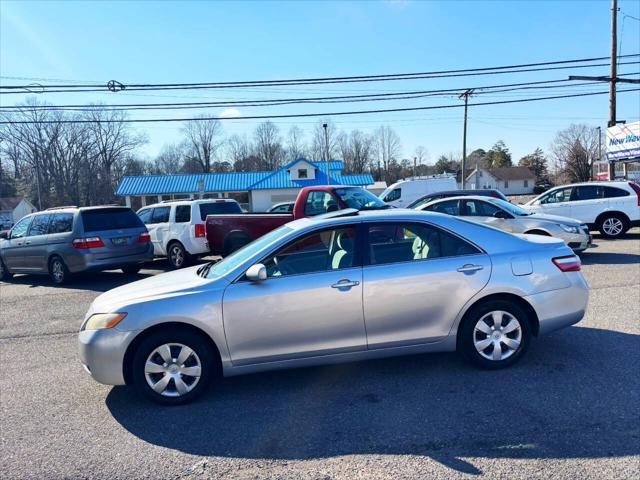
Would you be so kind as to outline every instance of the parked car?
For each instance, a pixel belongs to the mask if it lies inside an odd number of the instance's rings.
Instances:
[[[577,254],[592,246],[592,239],[587,225],[570,218],[544,214],[534,214],[505,200],[490,197],[474,196],[461,196],[434,201],[416,208],[420,210],[443,213],[456,216],[460,216],[466,219],[479,222],[512,233],[533,234],[557,237],[563,240]]]
[[[294,204],[292,213],[259,213],[235,215],[208,215],[206,222],[206,231],[210,249],[212,253],[226,256],[257,238],[293,220],[322,214],[346,208],[368,209],[391,208],[376,196],[361,187],[333,186],[316,186],[301,188]]]
[[[96,381],[113,385],[129,384],[153,400],[171,404],[186,402],[201,394],[219,375],[228,376],[271,370],[427,352],[459,350],[479,366],[492,369],[510,366],[523,356],[532,338],[581,321],[589,295],[579,259],[560,239],[533,235],[517,236],[456,217],[412,210],[360,211],[348,209],[313,219],[302,219],[273,230],[219,262],[160,275],[117,288],[98,297],[89,308],[79,334],[80,360]]]
[[[281,202],[283,203],[278,203],[272,206],[268,211],[268,213],[291,213],[293,210],[295,202]]]
[[[433,176],[431,177],[418,177],[399,181],[393,184],[383,191],[378,197],[391,206],[402,208],[406,207],[416,200],[428,194],[443,191],[457,189],[457,184],[454,176]]]
[[[153,259],[153,249],[147,229],[133,211],[126,207],[103,206],[101,207],[67,207],[50,209],[29,215],[17,222],[0,243],[0,279],[7,280],[15,273],[49,274],[54,283],[61,284],[65,282],[71,273],[106,270],[120,268],[124,273],[133,274],[139,271],[143,262]]]
[[[200,200],[182,200],[159,203],[143,207],[137,213],[148,229],[150,234],[155,256],[167,257],[172,268],[177,269],[187,266],[193,259],[210,253],[209,246],[206,238],[205,223],[207,214],[242,214],[243,212],[237,201],[230,199],[202,199]]]
[[[601,181],[559,186],[548,191],[526,203],[523,208],[535,213],[546,213],[574,218],[588,225],[590,229],[598,229],[606,238],[621,238],[632,226],[640,226],[640,185],[632,182],[622,181]]]
[[[533,193],[537,195],[542,193],[548,190],[554,186],[552,183],[544,181],[540,182],[538,182],[534,185],[533,192]]]
[[[433,201],[445,198],[459,196],[481,196],[492,197],[504,200],[505,201],[509,201],[507,197],[501,192],[495,189],[476,189],[478,190],[470,189],[453,190],[437,192],[423,196],[408,205],[407,208],[416,209],[421,206]]]

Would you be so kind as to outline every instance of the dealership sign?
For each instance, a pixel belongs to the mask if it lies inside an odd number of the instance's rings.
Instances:
[[[617,125],[607,129],[606,136],[606,156],[607,160],[622,160],[640,157],[640,121],[635,123]]]

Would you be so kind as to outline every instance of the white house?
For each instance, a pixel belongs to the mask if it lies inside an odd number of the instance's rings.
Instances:
[[[465,189],[496,189],[507,195],[532,194],[536,178],[530,169],[526,167],[502,167],[500,168],[484,168],[476,169],[465,179]]]
[[[9,197],[0,198],[0,230],[2,229],[9,228],[25,216],[38,210],[27,200],[21,196]]]
[[[242,196],[248,203],[249,210],[253,212],[264,212],[277,203],[295,200],[300,189],[306,186],[325,185],[343,185],[366,186],[375,183],[370,173],[343,173],[344,163],[340,160],[332,160],[327,163],[313,161],[300,157],[274,171],[208,173],[141,176],[124,176],[116,189],[116,195],[124,197],[127,206],[133,206],[133,200],[138,199],[144,206],[149,196],[154,202],[178,198],[193,198],[197,196],[211,198],[227,197],[234,198]]]

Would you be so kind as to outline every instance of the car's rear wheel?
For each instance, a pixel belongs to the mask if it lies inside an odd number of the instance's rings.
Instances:
[[[530,323],[526,313],[517,304],[507,301],[498,300],[488,302],[473,308],[466,317],[461,332],[459,347],[466,357],[481,367],[491,369],[503,368],[513,364],[522,356],[529,346],[531,335]]]
[[[134,275],[138,273],[141,269],[141,265],[137,264],[132,264],[134,265],[126,265],[122,267],[122,270],[124,274],[130,275]]]
[[[168,250],[168,259],[170,264],[173,269],[179,269],[184,267],[188,265],[189,260],[189,256],[185,249],[183,245],[178,242],[174,242],[169,245]]]
[[[55,256],[50,259],[49,266],[49,273],[50,277],[54,283],[59,285],[63,284],[68,281],[69,276],[69,272],[63,260],[59,256]]]
[[[6,281],[12,278],[13,274],[9,271],[4,263],[0,257],[0,281]]]
[[[165,404],[174,405],[181,404],[191,401],[202,393],[217,373],[213,352],[210,347],[202,336],[194,332],[178,330],[168,330],[154,333],[142,341],[135,352],[132,365],[134,385],[138,391],[151,400]]]
[[[598,229],[604,237],[613,238],[613,239],[622,237],[628,229],[627,220],[620,215],[616,214],[604,214],[599,220],[598,225]]]

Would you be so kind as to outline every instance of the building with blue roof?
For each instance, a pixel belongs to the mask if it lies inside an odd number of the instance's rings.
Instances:
[[[275,203],[294,201],[301,187],[331,184],[335,185],[366,186],[375,182],[369,173],[343,174],[344,165],[341,160],[329,160],[327,176],[326,162],[316,162],[300,157],[274,171],[252,172],[236,172],[131,176],[122,177],[116,189],[116,195],[124,197],[127,205],[131,206],[139,200],[144,206],[150,196],[154,202],[181,198],[246,198],[249,210],[256,212],[266,211]]]

